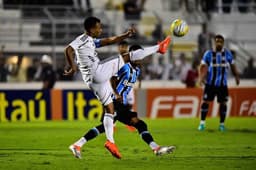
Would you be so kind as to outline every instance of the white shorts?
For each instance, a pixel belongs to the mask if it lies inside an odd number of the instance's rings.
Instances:
[[[112,99],[113,90],[111,86],[110,79],[112,76],[116,75],[116,74],[120,68],[125,64],[121,55],[113,57],[112,57],[106,59],[99,62],[98,66],[95,71],[94,69],[94,73],[92,76],[92,82],[90,83],[88,83],[89,88],[93,91],[96,96],[101,102],[104,106],[108,105],[109,103],[113,102]]]
[[[90,83],[89,86],[90,89],[93,90],[93,91],[95,95],[98,99],[98,101],[99,99],[104,106],[105,106],[113,102],[112,98],[113,90],[111,86],[111,85],[110,81],[107,81],[103,83]]]
[[[125,64],[123,59],[121,55],[117,55],[119,56],[110,57],[104,60],[100,61],[95,71],[94,70],[93,78],[92,82],[95,83],[102,83],[108,81],[109,81],[112,76],[116,75],[116,74],[121,67]]]

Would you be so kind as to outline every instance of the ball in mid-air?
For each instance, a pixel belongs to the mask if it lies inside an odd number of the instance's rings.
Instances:
[[[174,36],[181,37],[187,34],[189,30],[189,27],[187,23],[185,23],[187,22],[181,19],[176,19],[171,23],[170,30],[171,32]]]

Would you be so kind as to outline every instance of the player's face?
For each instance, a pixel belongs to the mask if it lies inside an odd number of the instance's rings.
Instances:
[[[102,32],[102,28],[101,23],[97,22],[99,23],[95,23],[97,24],[91,29],[91,36],[95,38],[99,37],[100,36]]]
[[[224,40],[221,38],[216,38],[215,41],[216,51],[221,51],[224,45]]]

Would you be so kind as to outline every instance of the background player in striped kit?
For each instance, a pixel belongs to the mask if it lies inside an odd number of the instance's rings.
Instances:
[[[239,85],[240,81],[239,76],[233,57],[232,53],[227,49],[223,48],[224,46],[224,37],[221,35],[215,35],[215,49],[206,51],[203,56],[199,70],[199,85],[205,84],[203,96],[203,102],[201,106],[201,120],[199,125],[198,130],[203,131],[205,128],[205,122],[209,106],[209,102],[213,101],[215,96],[217,96],[217,100],[219,104],[220,121],[219,130],[221,131],[225,131],[225,127],[224,124],[226,116],[227,108],[226,102],[228,101],[228,95],[227,72],[230,65],[233,75],[235,76],[236,84]]]

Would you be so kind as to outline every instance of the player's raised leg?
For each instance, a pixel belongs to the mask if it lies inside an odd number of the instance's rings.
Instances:
[[[146,57],[158,52],[162,54],[166,53],[171,42],[171,37],[169,36],[167,36],[164,40],[158,43],[159,44],[154,46],[143,48],[145,49],[141,49],[130,52],[129,56],[131,61],[141,60],[145,58]]]

